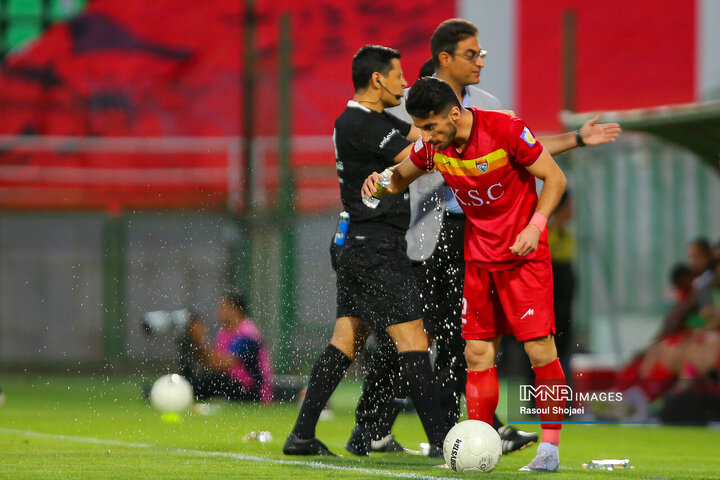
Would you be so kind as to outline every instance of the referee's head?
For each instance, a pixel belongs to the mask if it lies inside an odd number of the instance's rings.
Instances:
[[[359,49],[354,56],[352,64],[352,77],[355,93],[369,92],[376,102],[382,103],[385,107],[398,105],[403,96],[403,90],[408,86],[404,78],[399,59],[402,55],[396,50],[388,47],[377,45],[366,45]]]

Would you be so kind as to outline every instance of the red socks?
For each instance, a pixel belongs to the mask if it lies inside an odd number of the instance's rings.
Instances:
[[[497,370],[496,366],[483,371],[472,371],[468,370],[467,374],[466,393],[468,415],[468,419],[479,420],[493,426],[493,417],[498,403],[499,393]]]
[[[533,368],[536,377],[535,386],[536,388],[543,385],[549,386],[558,385],[566,385],[565,376],[558,357],[555,360],[543,366]],[[537,407],[541,409],[546,409],[550,412],[540,414],[541,421],[546,422],[561,422],[564,416],[563,413],[553,413],[554,408],[564,408],[566,403],[565,398],[557,400],[541,396],[537,396],[536,401]],[[557,423],[541,423],[542,431],[542,442],[547,442],[557,445],[559,444],[561,424]]]

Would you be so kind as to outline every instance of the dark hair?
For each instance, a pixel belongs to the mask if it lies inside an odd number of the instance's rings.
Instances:
[[[352,68],[352,77],[353,85],[356,91],[362,90],[367,88],[373,73],[378,72],[385,76],[392,68],[392,59],[396,58],[400,60],[401,56],[399,51],[391,48],[378,45],[365,45],[359,49],[353,57]]]
[[[433,58],[430,58],[424,62],[419,71],[419,77],[432,76],[435,72],[435,62]]]
[[[440,79],[433,77],[422,77],[410,88],[406,103],[406,110],[410,115],[421,118],[429,118],[430,116],[445,112],[454,106],[461,107],[456,95],[448,83]]]
[[[223,299],[227,300],[234,308],[245,312],[246,308],[246,302],[245,297],[239,294],[230,292],[223,293]]]
[[[688,266],[683,263],[676,263],[670,271],[670,283],[676,287],[681,288],[685,287],[682,282],[692,282],[693,278],[695,278],[695,275],[692,270]]]
[[[478,34],[478,29],[473,23],[467,20],[459,18],[452,18],[441,23],[434,32],[431,38],[430,44],[432,57],[436,65],[439,64],[439,57],[440,53],[445,52],[453,54],[459,42],[469,37],[476,37]]]
[[[711,251],[710,243],[708,239],[704,237],[700,237],[690,242],[690,246],[695,246],[699,248],[704,254],[709,255]]]

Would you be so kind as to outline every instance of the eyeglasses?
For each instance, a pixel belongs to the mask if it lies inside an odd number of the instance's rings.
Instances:
[[[462,54],[458,53],[455,54],[463,58],[472,63],[476,63],[479,58],[484,59],[489,51],[482,49],[477,52],[473,50],[468,50]]]

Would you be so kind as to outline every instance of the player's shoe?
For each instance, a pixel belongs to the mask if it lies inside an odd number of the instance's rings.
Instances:
[[[419,450],[413,450],[405,448],[404,451],[409,454],[423,456],[431,458],[443,458],[443,451],[442,447],[435,446],[425,442],[419,444]]]
[[[513,428],[512,426],[504,425],[498,431],[502,444],[502,454],[505,455],[524,449],[536,443],[539,437],[537,433],[527,432]]]
[[[5,396],[0,388],[0,405],[3,405],[5,401]]]
[[[283,448],[283,453],[287,455],[308,455],[331,456],[338,456],[329,450],[325,444],[315,437],[311,439],[302,439],[292,432],[288,437]]]
[[[519,469],[519,471],[531,471],[552,472],[560,470],[560,465],[558,447],[550,443],[542,442],[539,447],[535,458],[527,465]]]
[[[388,434],[388,435],[379,440],[372,440],[370,443],[371,447],[371,451],[376,452],[387,452],[398,453],[407,452],[407,449],[397,442],[393,434]]]
[[[350,437],[345,447],[348,452],[356,456],[369,456],[371,449],[371,441],[370,434],[367,429],[356,424],[353,429]]]
[[[429,444],[421,444],[421,452],[426,456],[430,458],[443,458],[443,451],[442,447],[437,446]]]

